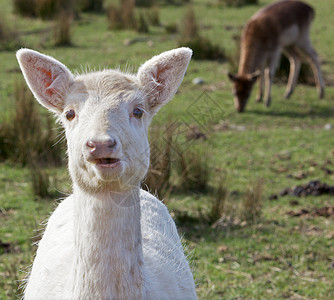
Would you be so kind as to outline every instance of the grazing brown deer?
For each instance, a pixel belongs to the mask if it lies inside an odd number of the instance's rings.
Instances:
[[[290,64],[290,70],[285,95],[286,99],[291,95],[296,84],[300,69],[301,63],[301,58],[305,57],[310,64],[314,74],[316,86],[318,90],[319,98],[323,98],[324,94],[324,84],[317,55],[311,44],[309,36],[310,26],[314,16],[314,9],[307,4],[300,1],[290,0],[283,0],[269,5],[254,14],[245,26],[241,38],[241,49],[238,73],[235,75],[229,73],[229,77],[234,83],[235,106],[238,112],[242,112],[245,108],[253,85],[258,78],[259,84],[257,98],[257,102],[262,102],[263,95],[265,87],[264,101],[267,107],[271,104],[271,85],[282,51],[288,57]]]

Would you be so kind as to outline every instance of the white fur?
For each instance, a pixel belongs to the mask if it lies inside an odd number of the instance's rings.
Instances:
[[[150,194],[138,188],[147,171],[149,164],[149,146],[147,138],[147,129],[154,114],[172,98],[181,83],[193,51],[185,47],[165,52],[153,58],[140,67],[137,75],[127,74],[112,70],[107,70],[75,76],[62,64],[52,58],[28,49],[18,50],[17,57],[26,81],[37,99],[41,104],[57,114],[65,129],[68,147],[69,169],[73,184],[73,194],[61,202],[50,218],[37,252],[24,294],[25,299],[196,299],[194,280],[184,253],[176,227],[165,206]],[[140,118],[135,117],[134,108],[142,110],[144,115]],[[70,121],[67,117],[69,111],[76,113]]]

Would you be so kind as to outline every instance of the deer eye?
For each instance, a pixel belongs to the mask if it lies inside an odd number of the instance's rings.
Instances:
[[[141,118],[143,114],[143,110],[142,110],[139,108],[134,108],[133,113],[132,113],[135,118],[139,119]]]
[[[65,113],[67,114],[65,114],[68,121],[72,121],[75,117],[75,111],[72,109],[69,110]]]

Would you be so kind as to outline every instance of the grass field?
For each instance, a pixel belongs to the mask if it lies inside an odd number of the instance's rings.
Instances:
[[[187,146],[201,149],[208,157],[210,191],[202,192],[191,191],[170,193],[165,200],[187,245],[192,261],[199,299],[334,299],[334,216],[314,214],[316,209],[334,206],[333,195],[299,197],[278,195],[284,188],[296,186],[316,179],[334,186],[334,64],[333,17],[334,1],[322,0],[312,2],[317,14],[311,30],[311,38],[321,60],[326,85],[325,100],[318,100],[315,86],[298,85],[290,100],[283,99],[285,84],[280,81],[274,84],[272,92],[272,106],[267,108],[251,99],[244,114],[238,114],[234,109],[230,83],[227,76],[230,67],[227,61],[192,61],[179,91],[172,101],[159,112],[154,124],[165,124],[171,120],[188,127],[194,126],[206,135],[206,139],[192,140]],[[74,71],[88,68],[97,69],[105,67],[127,69],[130,65],[134,71],[149,58],[163,51],[178,47],[178,34],[166,34],[163,25],[174,23],[180,24],[186,9],[185,5],[176,6],[164,5],[160,7],[161,26],[150,26],[150,34],[140,34],[130,30],[109,31],[105,14],[82,13],[72,26],[73,47],[55,47],[52,40],[52,21],[24,18],[14,14],[10,0],[0,0],[2,14],[19,34],[21,45],[55,57]],[[45,221],[56,206],[58,192],[69,193],[71,188],[65,165],[46,169],[50,181],[52,199],[41,199],[34,196],[29,169],[11,160],[3,160],[0,165],[0,299],[17,299],[20,293],[18,286],[32,260],[36,247],[31,245],[37,238],[41,223]],[[233,36],[239,33],[246,20],[262,6],[273,1],[259,0],[259,4],[240,7],[225,7],[212,0],[192,0],[193,6],[203,35],[226,50],[228,56],[237,50]],[[23,80],[13,50],[0,51],[0,125],[11,120],[14,108],[14,82]],[[210,190],[216,189],[221,177],[225,177],[225,186],[229,193],[230,214],[237,215],[231,222],[222,222],[216,227],[208,217],[214,199]],[[261,215],[253,222],[243,220],[239,215],[248,189],[259,184],[263,192],[258,204],[262,204]],[[205,84],[195,86],[191,81],[197,77],[204,78]],[[143,39],[127,46],[125,41],[139,37]],[[297,217],[288,212],[297,212],[305,209],[304,213]]]

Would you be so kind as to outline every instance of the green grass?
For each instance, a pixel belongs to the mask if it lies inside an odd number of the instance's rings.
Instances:
[[[179,91],[170,104],[163,108],[154,122],[165,123],[170,119],[191,125],[200,119],[208,138],[206,141],[195,141],[196,146],[208,150],[211,158],[209,162],[212,173],[210,185],[214,186],[220,173],[227,173],[228,190],[235,192],[232,200],[239,204],[250,182],[263,181],[263,215],[257,224],[239,223],[221,228],[212,228],[205,217],[210,210],[211,196],[207,193],[172,193],[166,201],[189,248],[193,263],[199,299],[333,299],[334,264],[334,228],[333,219],[305,216],[300,218],[287,215],[287,211],[333,205],[333,199],[329,196],[298,198],[297,206],[292,204],[293,196],[280,197],[276,200],[267,200],[271,194],[277,194],[283,189],[315,179],[334,185],[334,175],[324,173],[323,166],[334,171],[334,145],[333,130],[324,130],[324,126],[329,123],[333,124],[334,110],[333,66],[334,44],[332,37],[332,15],[334,4],[332,0],[325,0],[312,3],[316,10],[316,15],[311,32],[312,41],[322,61],[322,69],[327,83],[325,100],[318,100],[315,87],[298,85],[291,99],[283,100],[284,84],[273,85],[272,105],[269,109],[251,99],[244,114],[238,114],[234,110],[230,83],[227,78],[229,64],[209,61],[192,61]],[[32,48],[55,57],[74,71],[88,66],[95,68],[133,67],[134,71],[147,59],[163,51],[177,47],[177,35],[167,35],[162,27],[151,27],[149,34],[138,34],[132,31],[108,31],[106,15],[82,14],[73,27],[73,47],[56,48],[52,41],[52,31],[46,32],[45,28],[51,28],[52,22],[22,18],[12,14],[11,1],[0,0],[7,17],[21,34],[22,46]],[[57,191],[70,192],[70,185],[65,167],[47,170],[51,177],[54,199],[35,199],[32,190],[29,170],[10,162],[0,162],[0,241],[12,244],[12,253],[4,253],[0,248],[0,299],[17,299],[17,282],[25,276],[24,270],[31,263],[35,249],[32,245],[40,225],[56,206]],[[232,54],[236,46],[232,37],[259,7],[254,5],[237,8],[215,6],[215,1],[195,0],[194,8],[202,34]],[[14,106],[13,92],[14,81],[21,78],[14,50],[0,52],[0,124],[11,117],[11,112]],[[162,24],[181,22],[186,6],[161,6],[160,14]],[[145,42],[134,43],[130,46],[124,46],[124,40],[139,37],[146,37],[154,42],[152,48]],[[190,82],[196,77],[203,77],[206,83],[196,87]],[[300,180],[296,178],[301,172],[306,177]],[[273,1],[260,1],[261,6]],[[226,125],[224,130],[218,123]]]

